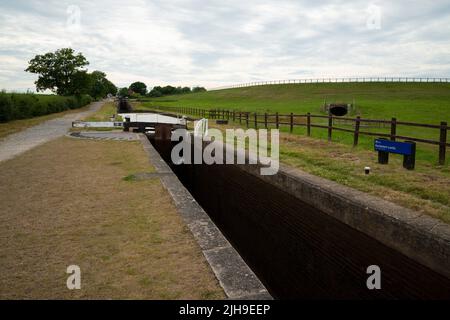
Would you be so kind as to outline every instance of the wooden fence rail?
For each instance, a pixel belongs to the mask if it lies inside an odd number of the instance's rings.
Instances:
[[[281,126],[288,126],[291,134],[295,127],[306,127],[307,136],[311,136],[311,128],[327,129],[327,137],[330,142],[334,131],[348,132],[353,134],[353,145],[357,146],[361,135],[382,137],[386,137],[393,141],[399,139],[435,145],[439,145],[439,165],[445,165],[446,150],[450,145],[447,141],[447,134],[450,129],[447,122],[443,121],[439,124],[428,124],[399,121],[394,117],[390,120],[380,119],[368,119],[358,116],[354,118],[346,117],[338,117],[329,115],[297,114],[292,113],[288,114],[280,114],[277,112],[273,114],[220,109],[208,109],[179,107],[159,106],[154,108],[158,110],[164,110],[179,114],[187,114],[214,119],[226,119],[241,124],[245,123],[247,128],[251,125],[255,128],[262,127],[267,128],[271,125],[276,127],[277,129]],[[438,129],[438,140],[433,140],[416,137],[398,135],[397,130],[398,126],[402,126],[421,127],[431,129]],[[364,123],[371,123],[382,124],[388,128],[390,127],[390,133],[374,132],[361,130]],[[348,122],[352,125],[352,129],[336,127],[335,123],[343,120]],[[326,120],[326,123],[319,124],[313,123],[313,119],[321,119]]]

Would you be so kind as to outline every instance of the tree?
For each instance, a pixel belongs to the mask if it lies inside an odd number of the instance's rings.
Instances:
[[[172,86],[169,85],[161,88],[161,93],[164,95],[170,95],[175,94],[176,88]]]
[[[160,86],[157,86],[153,87],[151,91],[150,91],[148,95],[151,97],[161,97],[162,95],[161,88]]]
[[[73,74],[71,78],[71,80],[66,90],[67,92],[66,96],[67,95],[71,95],[90,94],[91,80],[90,74],[86,71],[82,70],[84,71],[79,71]]]
[[[89,89],[87,93],[89,94],[94,98],[101,98],[106,96],[109,94],[115,95],[117,92],[117,87],[111,82],[106,78],[106,73],[99,71],[93,71],[89,76],[89,86],[88,84]]]
[[[89,63],[81,53],[75,54],[74,50],[70,48],[64,48],[56,51],[47,53],[43,55],[36,55],[33,59],[29,61],[29,66],[25,71],[39,75],[38,80],[35,82],[37,91],[43,91],[48,89],[60,95],[72,95],[78,93],[75,91],[81,91],[76,82],[84,82],[87,80],[86,73],[87,72],[81,69],[89,64]]]
[[[107,79],[106,78],[106,82],[107,94],[116,95],[118,91],[118,90],[117,86],[112,83],[112,82]]]
[[[191,92],[191,88],[189,87],[184,87],[181,89],[181,93],[184,94],[189,93]]]
[[[192,90],[193,93],[202,92],[208,91],[203,87],[196,86],[198,87],[194,87]]]
[[[127,97],[129,94],[128,90],[129,90],[128,88],[124,87],[125,88],[121,88],[118,93],[119,96],[122,97]]]
[[[134,92],[144,96],[145,95],[147,94],[147,86],[142,82],[135,82],[131,84],[129,88],[131,90]]]

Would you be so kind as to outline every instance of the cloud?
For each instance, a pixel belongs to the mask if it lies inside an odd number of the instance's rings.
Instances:
[[[447,0],[427,1],[376,1],[372,3],[360,0],[348,1],[241,1],[159,0],[155,1],[133,0],[124,2],[115,0],[45,1],[6,0],[0,3],[0,88],[23,90],[33,87],[34,76],[24,72],[28,62],[34,55],[69,46],[83,53],[90,62],[89,70],[103,70],[118,86],[126,86],[135,81],[144,81],[149,86],[168,84],[185,85],[200,85],[211,87],[250,81],[311,77],[380,76],[415,76],[448,77],[450,69],[450,6]],[[379,28],[369,28],[374,9],[379,13]]]

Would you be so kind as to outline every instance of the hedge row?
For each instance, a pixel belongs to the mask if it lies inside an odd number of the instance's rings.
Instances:
[[[0,94],[0,122],[7,122],[13,120],[30,118],[63,111],[79,108],[85,106],[93,100],[89,95],[73,96],[68,97],[52,95],[44,95],[13,93],[9,93],[2,91]]]

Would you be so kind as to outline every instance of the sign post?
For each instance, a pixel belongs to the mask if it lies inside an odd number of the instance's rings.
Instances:
[[[415,166],[416,145],[415,142],[407,141],[403,142],[393,141],[381,138],[375,139],[374,146],[375,151],[378,151],[378,162],[381,164],[387,164],[389,160],[389,153],[400,154],[404,156],[403,163],[403,167],[409,170],[413,170]]]

